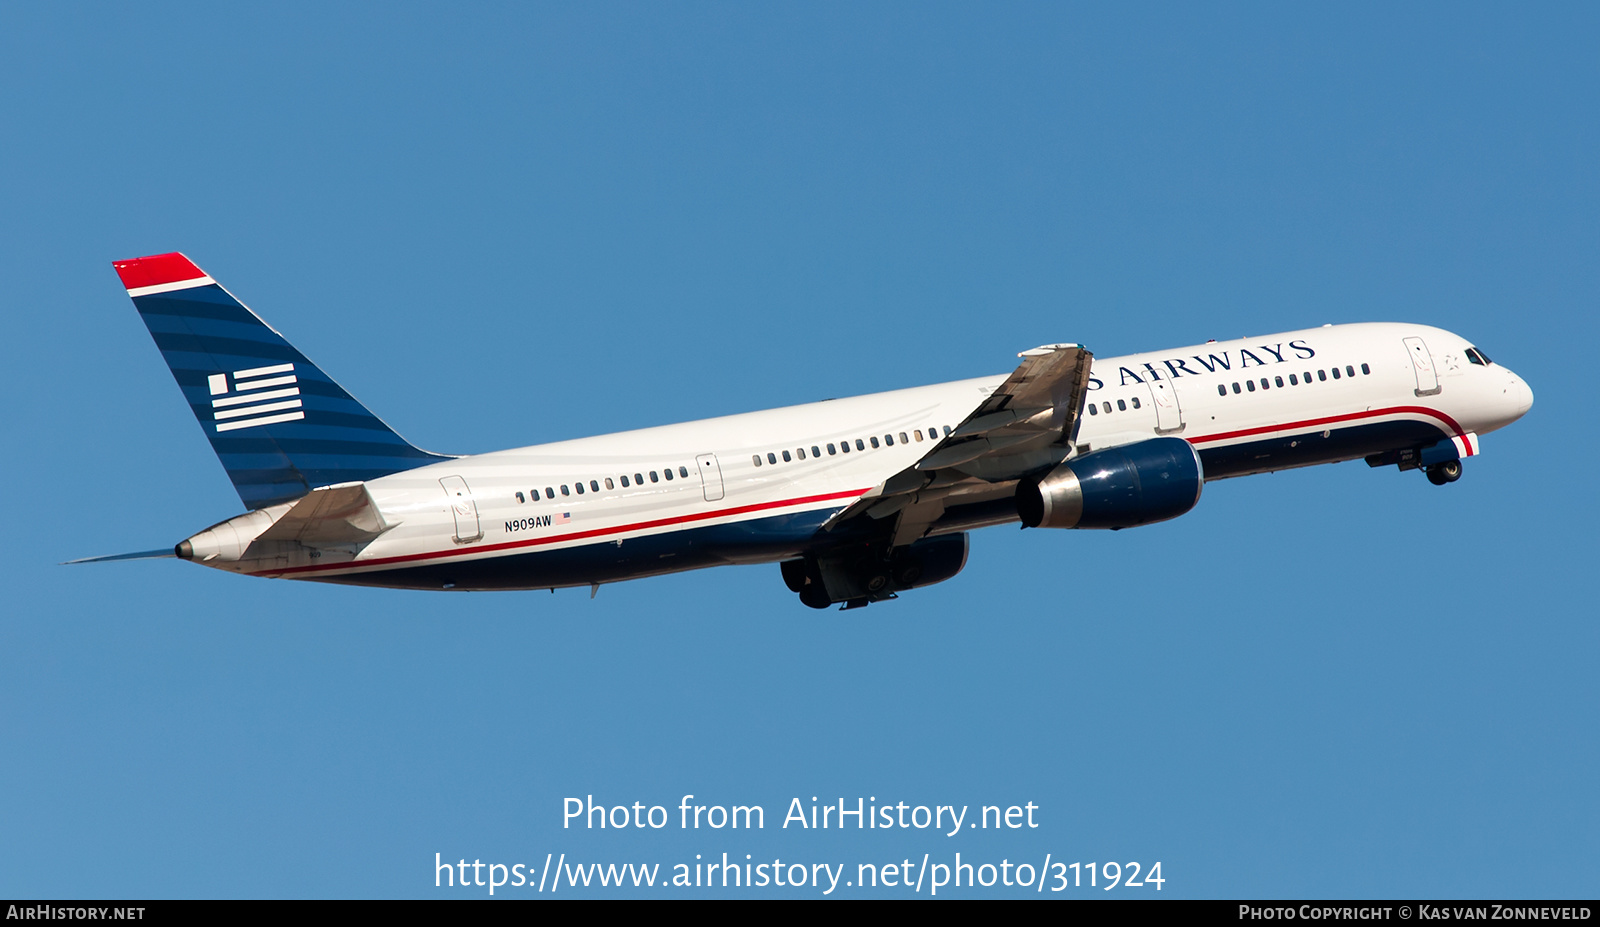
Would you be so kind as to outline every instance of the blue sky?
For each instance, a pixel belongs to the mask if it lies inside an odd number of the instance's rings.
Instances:
[[[1163,862],[1163,897],[1593,896],[1600,845],[1600,686],[1594,677],[1592,360],[1600,282],[1600,87],[1593,6],[961,5],[273,5],[271,9],[84,4],[0,9],[0,268],[6,280],[1,469],[20,498],[0,545],[0,895],[78,897],[485,897],[485,889],[435,889],[434,857],[543,866],[546,852],[583,862],[695,863],[694,857],[858,864],[913,860]],[[584,592],[438,595],[248,580],[169,561],[64,568],[71,557],[165,546],[238,511],[239,504],[111,270],[111,260],[183,249],[415,444],[468,453],[1005,371],[1019,349],[1074,340],[1106,355],[1339,322],[1404,319],[1461,332],[1531,382],[1537,403],[1450,487],[1356,463],[1215,483],[1184,519],[1118,534],[985,529],[960,577],[862,612],[813,612],[792,600],[773,565],[705,571]],[[782,830],[791,798],[1038,807],[1039,828],[1000,832]],[[564,797],[673,808],[690,792],[705,804],[761,804],[769,818],[761,832],[562,829]],[[814,887],[726,892],[810,898]]]

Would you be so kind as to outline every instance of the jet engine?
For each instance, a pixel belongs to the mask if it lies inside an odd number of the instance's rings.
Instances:
[[[1170,519],[1190,511],[1198,502],[1204,477],[1200,460],[1191,444],[1177,437],[1159,437],[1132,445],[1096,451],[1063,463],[1042,478],[1018,482],[1016,500],[1018,515],[1026,527],[1073,528],[1126,528]]]

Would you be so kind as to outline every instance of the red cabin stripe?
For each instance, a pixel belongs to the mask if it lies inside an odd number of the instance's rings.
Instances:
[[[250,575],[280,576],[297,573],[360,569],[366,567],[405,563],[539,546],[667,526],[759,511],[862,496],[868,490],[860,489],[714,510],[617,526],[481,546],[465,550],[455,549],[376,559],[368,561],[321,565],[311,565],[278,570],[261,571]]]
[[[1271,433],[1293,431],[1360,419],[1400,414],[1416,414],[1434,418],[1448,426],[1455,435],[1463,434],[1464,430],[1454,419],[1444,413],[1429,408],[1417,406],[1397,406],[1287,423],[1266,426],[1189,438],[1190,443],[1195,445]]]

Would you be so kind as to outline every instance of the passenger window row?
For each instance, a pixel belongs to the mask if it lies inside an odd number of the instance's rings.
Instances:
[[[1275,376],[1271,378],[1263,377],[1258,380],[1245,380],[1242,388],[1240,382],[1232,382],[1231,387],[1233,395],[1243,392],[1257,392],[1257,382],[1261,391],[1265,391],[1275,386],[1282,389],[1286,386],[1284,376]],[[1356,369],[1352,364],[1342,368],[1333,367],[1326,370],[1320,369],[1316,371],[1316,378],[1318,382],[1328,381],[1330,370],[1332,380],[1356,377]],[[1292,374],[1288,375],[1287,386],[1296,386],[1304,384],[1309,386],[1312,382],[1312,372],[1307,371],[1300,375]],[[1218,384],[1219,397],[1228,395],[1229,384]],[[1368,364],[1364,363],[1360,365],[1361,375],[1370,375],[1371,371]]]
[[[607,491],[615,490],[619,482],[622,488],[645,485],[646,477],[644,473],[638,472],[631,475],[623,474],[614,479],[610,477],[588,480],[587,484],[581,480],[559,486],[559,494],[564,497],[602,492],[602,487]],[[669,466],[659,471],[654,470],[648,471],[648,481],[653,484],[663,480],[670,482],[677,478],[687,479],[690,475],[687,466],[678,465],[675,472],[673,467]],[[516,491],[515,496],[518,503],[540,501],[540,490],[536,488],[529,491],[526,497],[522,491]],[[554,485],[543,488],[544,499],[552,500],[556,498],[558,490]]]
[[[840,453],[852,453],[852,439],[855,451],[863,451],[896,444],[897,439],[900,444],[939,440],[941,436],[937,426],[926,428],[926,435],[922,429],[915,429],[909,435],[904,431],[882,435],[863,438],[845,439],[837,443],[825,444],[825,455],[834,456]],[[791,451],[787,449],[780,451],[766,452],[764,460],[761,454],[752,455],[753,467],[808,459],[808,447],[800,446]],[[824,445],[810,445],[809,454],[812,459],[824,456]],[[949,435],[952,430],[951,426],[943,426],[943,435]]]
[[[1092,401],[1087,403],[1086,410],[1091,415],[1099,415],[1103,408],[1104,414],[1112,414],[1112,401],[1105,401],[1098,403]],[[1119,399],[1115,401],[1117,411],[1127,411],[1131,400],[1131,408],[1136,410],[1142,408],[1139,397],[1132,397],[1130,400]]]

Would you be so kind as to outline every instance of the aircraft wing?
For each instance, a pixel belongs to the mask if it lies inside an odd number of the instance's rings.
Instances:
[[[893,546],[908,544],[923,536],[948,506],[1003,498],[1012,492],[1015,479],[1055,465],[1071,454],[1088,385],[1092,352],[1078,344],[1051,344],[1020,353],[1023,362],[955,428],[914,465],[890,477],[830,520],[828,529],[858,516],[879,519],[896,516]]]

